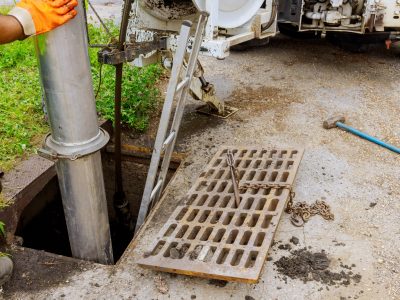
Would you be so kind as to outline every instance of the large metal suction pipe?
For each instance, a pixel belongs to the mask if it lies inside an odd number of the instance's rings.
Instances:
[[[82,3],[77,8],[78,14],[73,20],[51,32],[36,37],[35,41],[37,54],[39,59],[41,80],[51,131],[45,140],[44,148],[39,152],[44,156],[55,160],[71,248],[73,257],[108,264],[113,263],[113,258],[106,199],[101,163],[100,150],[109,140],[108,134],[99,128],[98,123],[88,55],[88,48]]]
[[[134,2],[137,3],[152,16],[162,21],[180,20],[182,21],[191,15],[195,14],[199,11],[208,11],[210,14],[209,21],[216,26],[229,29],[239,27],[248,22],[251,18],[255,16],[257,12],[265,1],[265,0],[191,0],[138,0]],[[272,0],[268,0],[267,4],[271,5]]]

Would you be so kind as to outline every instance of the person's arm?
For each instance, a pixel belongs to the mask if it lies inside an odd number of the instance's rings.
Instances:
[[[50,31],[74,18],[77,13],[75,9],[74,9],[78,4],[77,0],[21,0],[8,14],[8,16],[0,16],[0,44],[11,42],[26,37],[43,33]]]
[[[6,16],[0,15],[0,44],[3,44],[22,39],[25,37],[22,26],[17,19],[12,16]]]

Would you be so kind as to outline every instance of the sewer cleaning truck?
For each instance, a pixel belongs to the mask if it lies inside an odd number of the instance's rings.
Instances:
[[[351,50],[362,50],[365,45],[376,43],[381,43],[389,48],[391,43],[400,40],[400,0],[218,0],[138,0],[133,7],[133,16],[130,26],[131,31],[142,29],[153,31],[160,31],[177,32],[182,21],[187,19],[195,21],[199,11],[206,11],[210,14],[203,43],[202,53],[219,58],[223,58],[229,55],[229,50],[232,46],[256,39],[260,40],[271,38],[280,32],[297,37],[327,37],[332,41]]]
[[[182,23],[186,20],[197,23],[201,14],[206,12],[208,16],[201,43],[200,54],[221,59],[227,58],[233,46],[241,46],[265,44],[279,33],[301,38],[326,38],[341,47],[356,52],[364,51],[372,44],[377,43],[390,48],[392,44],[398,45],[400,41],[400,0],[207,0],[139,0],[131,2],[124,11],[123,25],[125,40],[123,53],[107,47],[99,51],[99,62],[107,64],[115,64],[133,61],[138,67],[161,61],[167,69],[172,69],[174,53],[178,47],[179,33]],[[210,110],[218,111],[219,116],[224,113],[225,106],[215,95],[214,86],[206,81],[200,61],[190,86],[190,93],[194,99],[207,103]],[[194,37],[186,50],[190,51]]]

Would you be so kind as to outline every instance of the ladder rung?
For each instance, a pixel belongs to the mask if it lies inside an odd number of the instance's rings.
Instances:
[[[174,62],[169,83],[158,130],[153,153],[147,177],[144,191],[135,230],[136,233],[144,222],[150,208],[158,201],[160,196],[163,191],[172,153],[181,122],[185,104],[185,99],[187,95],[187,90],[194,72],[197,58],[201,46],[202,38],[208,17],[205,13],[201,13],[197,26],[194,42],[192,48],[192,53],[189,57],[185,72],[181,73],[187,51],[187,45],[190,35],[191,23],[187,22],[182,23],[178,44],[174,58]],[[176,96],[178,96],[176,109],[172,123],[169,136],[165,139],[167,132],[170,118],[173,108],[173,104]],[[159,169],[162,150],[165,151],[160,170]],[[181,74],[185,75],[181,79]]]
[[[175,131],[172,131],[165,141],[164,141],[162,149],[165,150],[168,145],[172,142],[175,137]]]
[[[152,201],[160,189],[162,185],[163,180],[160,179],[157,183],[157,184],[153,190],[152,191],[150,197],[150,201]]]
[[[187,77],[177,85],[176,92],[178,92],[188,85],[189,81],[189,77]]]

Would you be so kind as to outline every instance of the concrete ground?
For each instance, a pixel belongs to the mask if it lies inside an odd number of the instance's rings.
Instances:
[[[91,3],[93,7],[101,18],[105,20],[113,20],[116,25],[119,26],[121,21],[122,10],[123,0],[92,0]],[[92,23],[100,25],[100,23],[96,15],[91,7],[89,7],[87,12],[88,16],[88,21]]]
[[[348,123],[395,145],[400,145],[400,57],[398,52],[379,48],[364,54],[351,54],[337,48],[325,41],[293,40],[278,36],[267,46],[249,49],[244,52],[234,52],[223,61],[203,57],[207,78],[215,84],[219,95],[230,105],[240,108],[238,113],[226,120],[199,115],[194,112],[199,103],[191,100],[187,107],[178,146],[189,154],[170,185],[168,195],[142,236],[130,246],[125,255],[116,266],[89,265],[70,273],[61,283],[50,285],[45,289],[9,291],[4,286],[4,297],[13,299],[247,299],[400,299],[400,289],[400,156],[394,153],[337,129],[325,130],[321,126],[324,119],[335,114],[346,115]],[[347,286],[329,287],[315,281],[304,283],[300,280],[287,278],[285,283],[273,264],[289,251],[275,247],[268,253],[272,260],[266,262],[258,284],[229,283],[223,287],[212,284],[205,279],[156,272],[140,268],[135,262],[146,251],[164,222],[220,145],[259,145],[282,148],[305,147],[305,153],[295,183],[296,201],[312,202],[323,198],[332,208],[336,220],[328,222],[316,215],[304,227],[296,228],[290,223],[288,214],[284,214],[274,239],[286,243],[293,235],[301,240],[297,248],[308,246],[314,251],[325,250],[331,260],[330,270],[340,270],[339,264],[355,265],[352,271],[362,276],[361,281]],[[154,282],[159,275],[169,291],[162,295]]]
[[[19,282],[20,289],[10,288],[5,284],[3,296],[7,299],[245,299],[400,299],[400,182],[400,156],[337,129],[325,130],[321,126],[324,119],[335,114],[342,114],[348,117],[348,123],[395,145],[400,145],[400,52],[377,48],[365,54],[351,54],[335,47],[325,41],[292,40],[278,36],[267,46],[249,49],[244,52],[234,52],[227,59],[220,61],[210,58],[203,58],[207,79],[215,84],[219,96],[230,105],[240,108],[238,113],[226,120],[200,115],[193,112],[200,103],[190,100],[187,107],[179,140],[179,148],[188,153],[185,163],[181,166],[169,187],[168,195],[142,235],[132,244],[116,266],[105,266],[87,263],[72,266],[67,275],[59,274],[57,264],[46,261],[40,268],[53,268],[55,281],[42,288],[30,288],[37,274],[30,274],[30,270],[23,270],[11,280]],[[258,284],[229,283],[223,287],[212,284],[206,279],[161,273],[143,269],[135,263],[148,248],[160,228],[220,145],[262,145],[268,147],[305,147],[305,153],[295,183],[296,201],[312,202],[322,198],[330,205],[335,216],[335,221],[326,221],[316,215],[304,227],[296,228],[290,223],[288,214],[284,214],[274,239],[286,244],[293,235],[301,241],[295,248],[310,247],[312,251],[325,250],[331,261],[330,270],[341,271],[340,263],[356,266],[351,271],[362,276],[361,281],[347,286],[331,287],[315,281],[306,282],[296,279],[284,278],[276,269],[274,263],[283,256],[288,256],[289,252],[276,246],[271,249]],[[94,1],[99,9],[109,13],[103,6],[112,6],[113,15],[118,19],[119,1]],[[168,291],[163,295],[154,283],[160,278]],[[30,251],[25,250],[25,257],[30,257],[32,265],[40,263]]]

